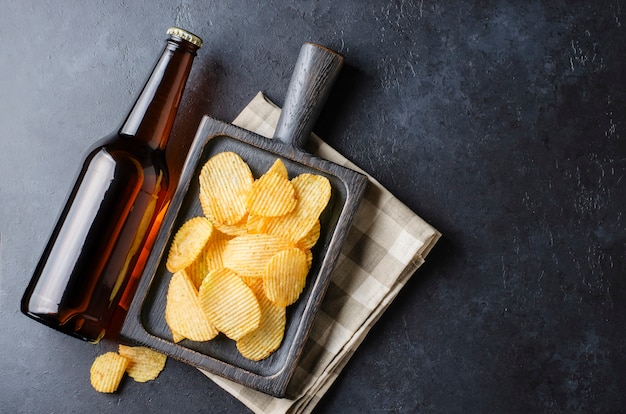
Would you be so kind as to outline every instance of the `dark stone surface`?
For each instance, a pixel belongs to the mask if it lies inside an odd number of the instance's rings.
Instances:
[[[298,5],[289,1],[175,2],[162,1],[49,2],[4,2],[0,16],[0,92],[0,155],[0,360],[2,412],[247,412],[246,408],[194,369],[172,360],[157,381],[141,385],[127,380],[116,395],[97,395],[88,384],[88,370],[93,358],[105,349],[64,336],[21,316],[18,303],[87,147],[119,124],[159,53],[166,28],[176,23],[201,35],[206,43],[194,66],[168,154],[175,173],[202,114],[230,121],[260,89],[280,105],[301,43],[315,41],[344,53],[348,62],[315,131],[336,148],[378,179],[405,203],[441,231],[445,237],[374,328],[315,412],[459,412],[558,413],[619,412],[626,404],[626,260],[625,178],[626,174],[626,43],[624,2],[488,1],[319,1]]]

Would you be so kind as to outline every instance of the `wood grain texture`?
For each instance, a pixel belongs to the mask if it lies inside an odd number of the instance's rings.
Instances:
[[[298,148],[304,148],[314,125],[332,87],[343,65],[344,58],[339,54],[322,46],[311,43],[305,43],[301,48],[289,86],[280,117],[273,137]]]

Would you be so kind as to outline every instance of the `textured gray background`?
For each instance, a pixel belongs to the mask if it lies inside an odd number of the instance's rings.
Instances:
[[[158,380],[144,385],[125,380],[118,394],[101,396],[89,388],[89,364],[105,347],[77,341],[39,325],[18,313],[19,301],[87,147],[119,125],[162,48],[166,28],[176,23],[201,35],[206,43],[195,62],[168,155],[175,175],[200,118],[205,113],[230,121],[260,89],[280,105],[301,43],[316,41],[344,53],[347,64],[315,131],[388,187],[395,195],[441,231],[445,236],[371,333],[318,407],[317,412],[459,412],[558,413],[619,412],[626,403],[625,349],[626,295],[625,140],[626,6],[623,1],[333,1],[149,1],[3,1],[0,13],[0,178],[0,412],[248,412],[241,404],[192,368],[171,359]]]

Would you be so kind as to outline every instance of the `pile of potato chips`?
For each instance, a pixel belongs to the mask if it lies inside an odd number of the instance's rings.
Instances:
[[[320,236],[320,215],[330,200],[331,188],[329,180],[324,176],[305,173],[290,179],[284,163],[279,159],[259,178],[255,179],[248,165],[237,153],[223,152],[210,158],[202,168],[199,179],[200,189],[199,199],[204,215],[189,219],[175,233],[167,258],[166,267],[173,274],[168,288],[165,318],[175,342],[185,339],[196,341],[207,341],[222,333],[236,342],[238,350],[245,358],[256,361],[266,358],[279,348],[283,338],[286,320],[286,307],[294,303],[304,289],[312,260],[311,250]]]
[[[104,393],[112,393],[116,391],[125,374],[127,374],[137,382],[145,382],[153,380],[158,376],[165,366],[166,360],[166,356],[160,353],[145,347],[133,347],[120,344],[118,352],[108,352],[101,355],[96,358],[93,363],[90,370],[90,379],[92,387],[97,391]]]

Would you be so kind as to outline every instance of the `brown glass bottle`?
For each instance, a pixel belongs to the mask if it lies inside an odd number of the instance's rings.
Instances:
[[[22,299],[21,308],[23,313],[47,325],[70,335],[92,342],[98,342],[104,335],[114,314],[120,313],[120,307],[127,308],[163,215],[169,203],[170,186],[165,158],[165,149],[194,57],[202,42],[197,36],[178,28],[170,28],[166,45],[142,91],[119,130],[100,141],[89,153]]]

